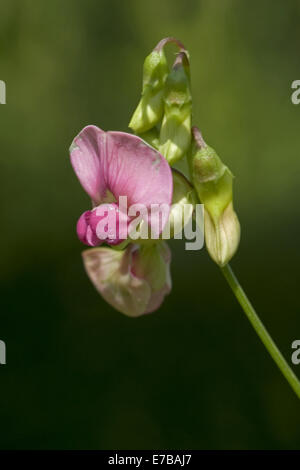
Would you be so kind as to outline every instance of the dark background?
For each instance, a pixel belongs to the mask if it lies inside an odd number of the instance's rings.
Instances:
[[[7,345],[7,366],[0,366],[0,448],[5,449],[164,449],[295,449],[300,447],[299,401],[266,352],[218,270],[205,251],[186,252],[181,241],[171,241],[173,290],[157,313],[133,320],[113,310],[96,292],[84,272],[80,254],[83,247],[76,238],[75,224],[79,215],[89,207],[89,200],[79,185],[69,163],[68,148],[75,135],[87,124],[95,124],[106,130],[125,130],[140,96],[143,59],[163,36],[178,36],[190,51],[194,102],[194,123],[200,126],[205,137],[235,174],[235,204],[242,226],[242,241],[232,265],[267,327],[290,363],[292,341],[300,338],[299,295],[299,246],[300,106],[291,104],[291,82],[300,78],[300,2],[296,0],[277,1],[207,0],[101,0],[0,0],[0,79],[7,83],[7,105],[0,105],[1,212],[0,337]],[[300,376],[300,364],[294,371]]]

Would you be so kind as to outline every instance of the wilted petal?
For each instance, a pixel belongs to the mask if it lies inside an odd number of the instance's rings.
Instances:
[[[172,283],[170,271],[171,255],[171,251],[167,243],[164,242],[160,244],[160,253],[164,261],[166,269],[166,275],[164,285],[156,292],[152,291],[150,302],[148,304],[147,309],[145,313],[150,313],[158,309],[162,303],[166,295],[170,294],[172,287]]]
[[[154,312],[155,311],[160,307],[164,300],[165,296],[169,294],[171,290],[171,286],[167,284],[165,284],[159,291],[153,292],[152,291],[151,297],[146,309],[145,314]]]
[[[171,290],[170,265],[171,254],[167,245],[163,242],[147,247],[135,245],[129,245],[125,250],[120,251],[105,247],[91,249],[83,252],[83,259],[86,271],[94,285],[108,303],[121,312],[129,316],[135,317],[156,310],[161,304],[164,298]]]
[[[146,281],[133,275],[131,271],[132,252],[135,246],[131,245],[124,251],[119,251],[106,247],[96,248],[84,251],[82,254],[86,271],[93,284],[107,302],[119,311],[129,316],[135,317],[141,315],[145,312],[151,296],[151,291],[150,287]]]
[[[142,246],[133,252],[132,272],[138,277],[146,280],[149,284],[151,288],[151,296],[145,312],[143,313],[149,313],[155,311],[162,304],[164,297],[170,293],[172,286],[170,271],[171,252],[166,242],[159,242],[150,246],[148,245]]]

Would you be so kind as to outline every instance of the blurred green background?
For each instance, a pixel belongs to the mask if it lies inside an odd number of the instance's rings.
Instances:
[[[83,247],[76,238],[75,224],[79,215],[89,207],[89,200],[79,185],[69,163],[68,148],[75,135],[87,124],[95,124],[106,130],[125,130],[140,96],[143,59],[163,36],[179,37],[190,51],[194,102],[194,122],[199,125],[207,142],[214,147],[235,174],[235,204],[242,226],[242,242],[232,265],[280,349],[290,362],[292,341],[300,338],[299,293],[299,248],[300,106],[291,104],[291,82],[300,78],[300,1],[242,0],[63,0],[0,0],[0,79],[7,83],[7,104],[0,107],[1,177],[1,292],[0,337],[7,345],[7,366],[0,366],[0,448],[5,449],[165,449],[300,449],[300,407],[297,399],[263,347],[218,270],[204,251],[186,252],[181,241],[171,241],[173,290],[157,313],[134,320],[117,313],[101,299],[84,273],[80,254]],[[299,377],[300,366],[293,366]]]

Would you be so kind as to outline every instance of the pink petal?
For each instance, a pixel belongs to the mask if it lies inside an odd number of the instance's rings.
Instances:
[[[106,133],[97,127],[95,126],[86,126],[75,138],[70,148],[71,163],[76,174],[82,186],[87,193],[96,204],[100,203],[102,198],[106,191],[106,185],[105,180],[101,171],[101,166],[100,157],[103,157],[105,152],[105,147]]]
[[[152,248],[145,252],[140,246],[131,244],[124,250],[117,250],[106,247],[95,248],[87,250],[82,253],[84,263],[86,271],[90,279],[96,288],[106,301],[119,311],[129,316],[135,317],[143,314],[152,312],[160,306],[166,295],[171,291],[170,264],[171,254],[167,245],[163,242],[159,242],[153,249],[158,251],[152,252]],[[157,278],[161,279],[157,285]]]
[[[90,221],[91,211],[85,211],[80,217],[77,223],[77,227],[76,228],[78,237],[81,242],[89,246],[96,246],[100,245],[103,241],[98,238],[94,233],[90,225]]]
[[[115,245],[121,243],[128,238],[128,227],[129,219],[128,215],[121,212],[117,204],[115,203],[103,204],[98,206],[91,211],[90,221],[90,225],[93,231],[100,240],[105,240],[108,244]]]
[[[173,182],[171,170],[167,162],[161,154],[138,137],[130,134],[119,132],[104,132],[95,126],[88,126],[75,138],[71,148],[71,161],[74,169],[83,187],[93,200],[93,204],[97,206],[102,202],[108,202],[108,198],[118,201],[120,196],[127,197],[127,206],[142,204],[148,212],[144,217],[151,226],[153,237],[157,238],[163,229],[169,217],[173,191]]]
[[[128,206],[135,204],[144,204],[148,209],[153,205],[164,205],[163,220],[161,230],[168,219],[169,213],[169,207],[172,201],[173,185],[172,173],[169,165],[162,155],[138,137],[133,135],[121,132],[107,132],[107,148],[106,157],[103,170],[105,174],[107,182],[109,188],[117,199],[121,196],[127,196],[128,200]]]

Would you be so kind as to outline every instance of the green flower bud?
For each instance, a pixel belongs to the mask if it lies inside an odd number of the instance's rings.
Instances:
[[[231,201],[217,221],[212,218],[207,210],[204,209],[204,216],[205,238],[207,249],[212,259],[220,266],[225,266],[231,259],[235,253],[238,247],[240,239],[240,226],[239,221],[233,207],[232,201]]]
[[[160,135],[160,145],[159,150],[166,159],[172,165],[184,156],[187,152],[190,146],[191,140],[191,124],[192,102],[190,87],[189,64],[187,53],[182,51],[177,56],[171,72],[166,80],[164,101],[165,105],[164,114]]]
[[[162,237],[173,238],[183,230],[184,226],[188,224],[193,215],[195,206],[197,202],[197,196],[193,187],[186,177],[182,173],[172,168],[173,182],[173,191],[172,204],[168,223],[163,232]]]
[[[169,70],[166,58],[163,49],[158,50],[154,49],[145,59],[143,70],[143,87],[141,99],[130,121],[129,126],[136,134],[140,134],[146,132],[160,122],[163,116],[164,106],[163,100],[164,90],[164,86]]]
[[[193,128],[194,140],[190,157],[190,167],[194,186],[198,194],[200,200],[204,205],[205,239],[207,248],[209,253],[212,258],[218,265],[223,266],[228,263],[238,248],[240,237],[240,225],[236,214],[233,208],[233,176],[230,170],[223,163],[214,150],[204,142],[198,128]]]

